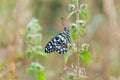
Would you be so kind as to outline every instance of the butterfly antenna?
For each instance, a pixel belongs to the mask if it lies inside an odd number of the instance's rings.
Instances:
[[[63,27],[65,28],[64,20],[63,17],[61,19]]]

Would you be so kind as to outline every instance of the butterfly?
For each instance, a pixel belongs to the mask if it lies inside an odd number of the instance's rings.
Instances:
[[[49,41],[45,47],[45,51],[46,53],[57,52],[60,54],[63,54],[67,52],[68,48],[68,43],[72,44],[72,40],[70,36],[70,32],[68,27],[64,27],[64,31],[60,33]]]

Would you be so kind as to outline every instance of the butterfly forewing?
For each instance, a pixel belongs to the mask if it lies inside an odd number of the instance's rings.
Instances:
[[[45,52],[48,53],[54,52],[55,50],[54,46],[52,41],[48,42],[48,43],[45,48]]]

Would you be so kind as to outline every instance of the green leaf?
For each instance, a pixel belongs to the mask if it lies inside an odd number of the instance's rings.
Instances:
[[[68,4],[69,10],[71,11],[75,10],[75,5],[73,4]]]
[[[87,4],[81,4],[80,7],[81,9],[86,10],[87,6]]]
[[[27,58],[30,59],[36,56],[35,55],[35,54],[29,52],[28,54],[27,52]]]
[[[79,13],[82,18],[88,20],[88,13],[86,11],[82,10],[79,12]]]
[[[28,23],[27,27],[28,33],[34,33],[43,29],[41,27],[38,23],[38,20],[34,18],[33,17],[29,23]]]
[[[67,63],[67,61],[70,56],[71,55],[72,55],[73,50],[71,48],[64,56],[64,62]]]
[[[73,41],[76,41],[78,37],[79,31],[78,30],[74,30],[71,34]]]
[[[42,28],[38,23],[34,23],[34,27],[36,31],[35,32],[42,30]]]
[[[46,77],[44,72],[43,71],[44,67],[40,64],[36,62],[32,62],[30,66],[26,71],[27,74],[33,73],[34,71],[36,78],[36,80],[45,80]]]
[[[30,48],[28,49],[26,49],[25,53],[28,55],[26,57],[29,59],[33,58],[35,55],[34,51]]]
[[[70,26],[71,30],[75,30],[77,28],[77,24],[75,23],[71,23]]]
[[[78,20],[77,22],[80,26],[84,26],[86,22],[87,21],[82,20]]]
[[[72,0],[72,3],[77,4],[78,2],[78,0]]]
[[[30,72],[34,72],[32,71],[36,72],[43,71],[44,67],[40,64],[36,62],[32,62],[30,66],[27,71],[29,73]]]
[[[42,35],[40,34],[36,34],[35,36],[36,40],[35,43],[37,46],[41,45],[42,37]]]
[[[41,46],[41,41],[40,40],[36,40],[36,43],[35,41],[36,46]]]
[[[27,36],[26,36],[28,41],[31,41],[32,39],[32,34],[27,34]]]
[[[42,71],[38,72],[36,72],[36,80],[46,80],[46,76],[44,72]]]
[[[82,28],[81,27],[79,31],[81,35],[85,34],[86,30]]]
[[[76,12],[74,11],[70,12],[67,16],[67,20],[68,19]]]
[[[29,68],[26,70],[26,74],[30,74],[34,72],[33,68]]]
[[[34,35],[36,36],[36,39],[41,41],[42,40],[42,36],[43,35],[39,34]]]
[[[82,51],[84,52],[80,52],[79,55],[84,65],[89,66],[91,62],[92,56],[91,58],[91,53],[88,51]]]
[[[72,75],[70,75],[69,78],[69,80],[74,80],[74,76]]]
[[[70,23],[71,33],[71,34],[73,41],[76,41],[77,40],[79,31],[77,29],[77,24],[73,23],[71,25]]]
[[[86,43],[82,44],[81,47],[82,51],[88,51],[88,49],[89,45]]]

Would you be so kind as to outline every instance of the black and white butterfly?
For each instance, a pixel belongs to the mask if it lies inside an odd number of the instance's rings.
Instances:
[[[72,40],[70,36],[70,32],[68,28],[66,27],[65,27],[63,32],[60,33],[49,41],[46,46],[45,49],[45,51],[46,53],[57,52],[60,54],[63,54],[67,52],[68,48],[68,43],[72,44]]]

